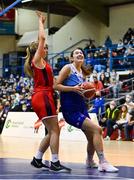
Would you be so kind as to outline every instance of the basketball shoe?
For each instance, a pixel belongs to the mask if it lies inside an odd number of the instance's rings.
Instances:
[[[37,168],[44,168],[45,170],[49,170],[49,166],[48,166],[43,163],[42,164],[42,159],[36,159],[34,156],[32,162],[31,160],[31,165]]]
[[[60,161],[56,161],[58,162],[51,162],[50,171],[57,172],[70,173],[71,171],[71,169],[64,166],[60,164]]]
[[[98,168],[99,171],[102,172],[112,172],[110,173],[114,172],[118,172],[119,170],[117,168],[110,164],[106,161],[105,161],[101,163],[99,163]]]

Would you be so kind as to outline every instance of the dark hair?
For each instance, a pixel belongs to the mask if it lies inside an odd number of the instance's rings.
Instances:
[[[85,76],[87,76],[91,74],[93,70],[93,67],[89,65],[87,66],[85,66],[84,63],[81,67],[82,71]],[[70,56],[72,59],[74,51],[78,49],[79,50],[81,50],[84,56],[85,59],[86,56],[84,50],[81,48],[79,47],[77,48],[71,52]]]
[[[78,49],[79,50],[81,50],[84,56],[84,59],[86,57],[85,53],[83,49],[79,47],[78,47],[72,51],[70,55],[70,57],[74,57],[73,56],[74,51]]]
[[[122,107],[125,107],[127,112],[128,110],[128,109],[127,105],[123,104],[121,107],[122,110]]]
[[[98,78],[96,75],[93,75],[93,78],[99,79]]]
[[[133,116],[134,119],[134,110],[132,108],[130,111],[129,109],[129,114]]]

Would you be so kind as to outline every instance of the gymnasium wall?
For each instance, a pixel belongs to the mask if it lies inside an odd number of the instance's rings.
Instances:
[[[119,38],[122,38],[123,36],[126,32],[129,27],[134,27],[134,23],[133,18],[134,20],[134,4],[130,4],[128,5],[124,5],[110,8],[110,16],[109,27],[106,26],[90,15],[84,12],[82,12],[76,16],[58,31],[53,37],[53,52],[59,52],[63,50],[77,42],[82,39],[88,38],[92,38],[96,41],[96,45],[103,45],[107,35],[110,35],[113,41],[113,43],[117,43]]]
[[[15,29],[16,33],[20,35],[23,35],[25,32],[38,30],[38,18],[35,12],[36,11],[24,9],[18,9],[16,12],[16,16]],[[71,19],[70,18],[66,16],[62,16],[58,15],[50,14],[50,27],[54,27],[55,26],[60,28],[62,26],[67,22]],[[46,20],[45,28],[47,28],[47,22]],[[46,15],[47,17],[47,14]]]
[[[2,55],[4,53],[11,52],[9,51],[14,51],[16,48],[16,43],[15,36],[7,36],[5,35],[3,36],[4,35],[0,36],[0,55]]]
[[[38,30],[38,19],[35,13],[35,11],[23,9],[19,9],[16,11],[15,26],[15,32],[20,35],[23,35],[25,31],[26,32]],[[21,50],[21,48],[16,47],[17,45],[17,41],[15,37],[15,35],[7,35],[9,36],[4,35],[0,35],[0,77],[2,74],[2,58],[4,53],[7,53],[13,51]],[[70,20],[70,17],[64,16],[62,16],[50,14],[50,27],[55,26],[60,27],[64,25],[64,24]]]
[[[53,52],[59,52],[69,47],[75,43],[83,39],[88,39],[90,38],[98,40],[99,39],[100,25],[99,21],[95,18],[91,16],[88,13],[82,12],[73,18],[57,32],[54,34],[53,39]]]
[[[98,21],[97,19],[90,15],[84,12],[82,12],[73,18],[69,21],[69,18],[65,16],[52,15],[51,13],[50,18],[50,27],[55,26],[59,27],[63,26],[62,27],[58,32],[53,35],[51,39],[52,43],[51,52],[60,52],[70,46],[82,39],[86,39],[90,38],[95,39],[97,45],[102,44],[103,44],[106,36],[110,35],[114,43],[118,41],[118,39],[122,37],[129,27],[134,27],[134,20],[133,22],[134,16],[134,4],[130,4],[128,5],[124,5],[110,8],[110,26],[108,27]],[[31,31],[39,29],[38,28],[38,21],[37,16],[36,16],[34,11],[21,9],[18,9],[16,17],[16,33],[21,34],[22,34],[27,31]],[[11,51],[15,51],[16,49],[16,43],[15,36],[0,36],[0,56],[1,58],[3,53],[7,53]]]
[[[110,8],[110,25],[111,26],[107,27],[102,24],[101,23],[100,38],[100,44],[103,44],[105,39],[107,35],[111,35],[110,36],[115,44],[118,40],[123,37],[123,36],[126,32],[129,27],[133,27],[134,29],[134,3],[132,4],[119,6]]]
[[[13,51],[15,51],[16,47],[16,43],[15,36],[7,36],[4,35],[0,36],[0,76],[2,76],[2,69],[3,63],[2,58],[3,60],[3,54],[6,53]]]

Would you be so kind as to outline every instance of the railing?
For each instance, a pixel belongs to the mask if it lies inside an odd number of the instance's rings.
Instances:
[[[108,48],[101,48],[91,49],[89,50],[94,52],[98,51],[103,50],[108,54],[105,55],[107,56],[103,58],[97,57],[93,57],[93,60],[96,61],[96,65],[101,65],[101,62],[103,62],[105,69],[104,67],[105,71],[107,67],[109,67],[111,72],[113,68],[120,71],[132,69],[134,69],[134,54],[130,56],[131,55],[126,56],[125,54],[121,54],[123,55],[121,56],[112,57],[112,51],[115,50],[115,46]],[[59,53],[51,54],[49,54],[49,56],[52,55],[54,56],[50,58],[49,61],[52,66],[55,75],[58,74],[58,73],[60,69],[56,68],[55,66],[57,62],[57,59],[59,56],[64,57],[67,55],[67,56],[72,52],[68,51],[72,48],[74,49],[74,47],[79,45],[79,44],[83,42],[87,42],[90,40],[86,39],[83,39],[78,42],[67,48],[66,50]],[[14,74],[20,73],[18,74],[20,75],[24,75],[23,68],[23,64],[21,67],[18,59],[18,64],[14,65],[12,65],[8,66],[3,63],[4,65],[2,69],[0,69],[0,72],[1,70],[3,75],[4,73],[4,77],[9,77],[9,74],[13,73]],[[116,65],[115,67],[114,63],[117,60],[125,63],[127,64],[121,65]],[[89,64],[87,62],[87,52],[85,51],[86,56],[85,60],[85,64]],[[9,62],[5,64],[11,64],[10,61],[10,59],[8,59]],[[126,48],[130,47],[129,45],[127,46],[122,46]],[[62,65],[63,67],[67,62],[64,65],[64,61]],[[106,64],[107,62],[107,66]],[[114,64],[114,68],[113,66]],[[69,64],[69,61],[68,62]]]
[[[58,53],[49,53],[48,58],[49,61],[53,68],[54,68],[55,63],[55,59],[59,57],[59,56],[64,57],[68,55],[70,55],[72,49],[74,49],[76,47],[80,46],[81,48],[81,44],[84,43],[89,43],[89,39],[81,39],[81,40],[66,48],[65,50]],[[84,45],[85,47],[85,44]]]
[[[106,100],[107,101],[112,99],[113,100],[117,101],[121,99],[122,97],[126,97],[124,96],[128,94],[133,94],[134,90],[134,78],[132,78],[125,80],[120,82],[120,81],[115,84],[117,85],[110,85],[106,88],[104,88],[100,91],[102,95],[101,97],[105,98]],[[117,97],[112,96],[110,89],[112,89],[114,87],[117,86],[119,87],[118,90],[118,97]],[[107,92],[106,94],[104,93]],[[121,94],[121,97],[119,97],[120,96]],[[90,103],[92,102],[91,100]]]
[[[104,106],[106,111],[106,106],[109,105],[110,101],[115,101],[117,105],[117,106],[119,109],[122,105],[123,104],[125,103],[125,98],[127,94],[128,96],[128,94],[132,96],[133,98],[134,92],[134,78],[130,78],[132,79],[128,79],[118,83],[115,85],[120,85],[120,89],[118,95],[118,97],[114,98],[110,93],[110,89],[114,87],[114,85],[110,85],[109,87],[105,88],[100,91],[102,95],[103,93],[104,92],[109,90],[109,94],[103,95],[100,97],[104,98],[105,101]],[[105,114],[105,110],[104,112],[100,112],[98,115],[98,119],[99,119]],[[94,100],[93,98],[92,100],[87,103],[92,106],[94,103],[93,104]],[[94,109],[90,109],[89,107],[89,112],[92,112],[93,110]],[[126,88],[122,86],[126,85]]]
[[[108,48],[104,47],[102,48],[90,49],[91,52],[96,52],[101,50],[105,52],[106,53],[106,57],[101,58],[99,57],[93,57],[93,59],[96,63],[96,65],[100,64],[101,66],[101,63],[105,64],[106,67],[106,61],[108,64],[108,66],[111,72],[113,68],[117,70],[123,70],[130,69],[134,68],[134,54],[132,55],[130,55],[126,56],[125,54],[119,55],[115,57],[113,57],[113,50],[115,50],[115,46],[112,47]],[[85,39],[84,41],[84,39],[71,46],[65,50],[60,53],[54,54],[54,56],[49,59],[51,66],[52,64],[53,69],[57,69],[55,67],[56,62],[57,64],[57,59],[59,56],[62,57],[68,56],[71,52],[67,50],[69,50],[73,47],[74,47],[80,43],[80,42],[85,41],[89,41]],[[86,50],[85,53],[86,55],[85,64],[87,64],[86,59],[87,61],[87,54],[88,54]],[[130,45],[126,45],[128,46],[121,46],[125,48],[130,48]],[[116,61],[121,61],[119,62],[123,64],[116,64],[115,65]]]

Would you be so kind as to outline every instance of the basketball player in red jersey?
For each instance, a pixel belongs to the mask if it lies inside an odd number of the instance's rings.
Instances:
[[[37,11],[37,15],[39,19],[39,29],[38,42],[33,42],[26,50],[27,54],[25,63],[24,68],[26,74],[34,78],[34,86],[32,98],[32,105],[33,109],[39,118],[45,126],[48,132],[48,133],[41,142],[41,143],[38,150],[31,163],[34,167],[39,168],[49,169],[49,170],[57,172],[70,172],[70,169],[60,164],[60,162],[58,158],[59,148],[59,129],[57,117],[56,110],[53,97],[53,75],[52,70],[50,66],[47,61],[43,58],[46,57],[48,53],[48,48],[46,44],[45,43],[45,37],[44,26],[46,18],[45,17],[41,12]],[[49,167],[44,164],[43,165],[42,159],[43,155],[49,146],[50,146],[51,151],[52,155],[52,159],[50,167]]]

